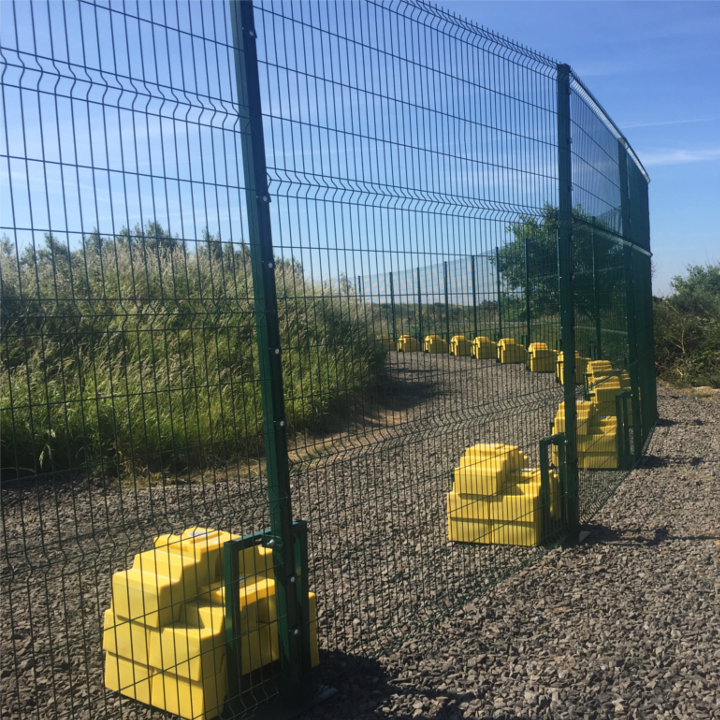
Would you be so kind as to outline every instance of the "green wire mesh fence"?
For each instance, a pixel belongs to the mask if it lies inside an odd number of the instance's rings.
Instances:
[[[302,708],[317,700],[352,663],[380,653],[577,533],[640,459],[656,420],[647,175],[619,130],[570,68],[424,2],[36,2],[2,3],[1,275],[0,408],[2,503],[2,717],[226,717]]]

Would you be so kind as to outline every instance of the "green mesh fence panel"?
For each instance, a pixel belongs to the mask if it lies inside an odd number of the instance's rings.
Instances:
[[[311,704],[352,668],[481,593],[578,532],[639,461],[656,421],[647,175],[615,124],[569,67],[424,2],[83,2],[2,3],[1,255],[0,422],[2,501],[2,716],[72,718],[142,716],[249,716]]]

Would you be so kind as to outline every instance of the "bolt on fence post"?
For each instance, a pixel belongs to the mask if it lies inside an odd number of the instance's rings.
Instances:
[[[602,340],[601,327],[599,282],[598,275],[599,270],[598,265],[597,246],[595,230],[596,217],[592,217],[591,236],[592,261],[593,281],[594,306],[596,338],[597,359],[602,359]]]
[[[634,287],[634,245],[628,244],[632,242],[632,233],[628,182],[627,147],[622,139],[618,141],[622,230],[623,239],[627,241],[623,247],[628,344],[628,369],[630,377],[632,395],[631,400],[633,426],[634,454],[638,459],[642,452],[642,439],[643,435],[640,415],[637,341],[636,329]]]
[[[450,325],[449,302],[449,288],[448,269],[448,265],[447,261],[444,261],[444,282],[445,302],[446,322],[446,326],[447,342],[450,343]]]
[[[290,697],[299,697],[308,685],[307,668],[303,667],[300,637],[292,632],[302,619],[302,608],[289,580],[295,569],[295,553],[286,429],[278,422],[285,417],[279,324],[264,137],[253,3],[233,0],[230,5],[245,187],[259,365],[268,494],[277,610],[277,628],[283,672],[285,676],[283,691]]]
[[[397,343],[396,328],[396,318],[395,309],[394,290],[393,273],[391,270],[389,273],[390,294],[391,304],[391,311],[392,333],[392,339],[393,343]]]
[[[525,289],[526,311],[526,318],[527,346],[529,346],[531,342],[531,329],[530,306],[530,285],[529,278],[530,274],[529,269],[529,239],[527,236],[524,241],[525,263]]]
[[[476,256],[472,255],[471,258],[472,293],[473,303],[473,308],[474,338],[478,336],[477,306],[476,268]]]
[[[574,310],[574,279],[572,201],[572,181],[570,87],[571,68],[565,64],[557,64],[557,121],[559,204],[558,245],[561,332],[563,356],[563,377],[565,417],[565,443],[567,527],[571,533],[579,526],[578,471],[576,437],[575,351]]]
[[[423,325],[422,306],[421,283],[420,266],[417,269],[417,287],[418,309],[419,340],[422,349],[423,341]]]
[[[496,276],[497,298],[498,341],[503,337],[502,324],[502,315],[501,292],[501,287],[500,254],[499,247],[496,247]]]

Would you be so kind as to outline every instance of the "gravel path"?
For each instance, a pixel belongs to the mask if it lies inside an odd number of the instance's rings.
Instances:
[[[698,720],[720,716],[720,400],[695,399],[659,388],[660,421],[645,466],[633,472],[593,522],[590,536],[579,546],[555,550],[435,627],[413,637],[396,651],[358,669],[349,682],[340,683],[338,695],[316,707],[306,718],[501,718],[517,720],[535,718],[674,718]]]
[[[406,717],[572,717],[571,712],[629,712],[671,692],[686,705],[716,690],[716,600],[698,589],[711,573],[717,578],[718,507],[717,425],[718,403],[662,395],[662,416],[669,419],[656,433],[647,467],[633,474],[596,522],[599,526],[580,548],[553,552],[445,622],[415,636],[391,655],[357,666],[356,659],[378,654],[381,645],[433,619],[498,582],[511,570],[544,554],[536,549],[448,544],[443,501],[452,468],[466,446],[483,440],[520,444],[536,464],[536,445],[554,415],[560,393],[551,376],[530,374],[524,368],[462,358],[392,355],[390,379],[381,397],[357,423],[297,453],[292,476],[296,516],[310,520],[310,575],[318,596],[322,680],[340,688],[339,695],[316,708],[319,717]],[[2,718],[160,717],[164,715],[103,690],[100,620],[109,603],[111,572],[127,567],[134,553],[149,546],[154,535],[198,524],[247,532],[267,526],[265,481],[228,468],[201,483],[138,490],[96,480],[70,481],[21,493],[3,492],[4,561],[2,602]],[[599,473],[595,482],[612,484],[614,473]],[[682,664],[689,647],[702,661]],[[715,717],[709,709],[704,716],[687,710],[687,717]]]

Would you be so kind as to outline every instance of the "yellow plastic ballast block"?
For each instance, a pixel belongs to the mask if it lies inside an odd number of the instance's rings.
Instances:
[[[532,547],[539,546],[541,539],[541,523],[539,517],[529,522],[519,521],[510,521],[502,523],[494,523],[492,537],[493,544]]]
[[[489,496],[496,495],[504,491],[510,473],[519,470],[526,465],[526,458],[517,447],[494,443],[490,444],[481,444],[470,447],[460,461],[460,465],[454,469],[453,492],[466,495]]]
[[[451,541],[477,543],[534,546],[541,542],[544,515],[558,520],[561,515],[561,502],[559,476],[552,470],[549,475],[548,497],[542,495],[542,474],[540,469],[527,467],[527,457],[517,447],[497,443],[476,445],[467,449],[456,469],[452,490],[447,496],[448,535]],[[549,502],[549,507],[543,508],[542,502]]]
[[[448,343],[438,335],[429,335],[425,337],[423,348],[424,352],[432,354],[444,353],[448,353]]]
[[[531,354],[529,358],[529,368],[531,372],[546,373],[551,373],[555,371],[557,354],[559,354],[554,350],[540,349]]]
[[[597,405],[591,401],[576,401],[576,432],[578,435],[591,434],[597,431],[600,416],[598,412]],[[565,404],[561,401],[556,415],[553,428],[553,433],[564,433],[566,430],[565,415]]]
[[[199,680],[204,677],[220,672],[222,661],[225,656],[225,627],[224,622],[217,628],[209,628],[193,627],[179,623],[163,628],[160,634],[161,640],[158,646],[152,646],[150,657],[150,665],[190,680]]]
[[[505,346],[500,349],[500,361],[502,364],[521,363],[526,362],[527,354],[524,345],[513,343]]]
[[[448,536],[450,541],[468,543],[489,544],[493,544],[493,528],[491,520],[483,520],[461,519],[451,517],[448,520]]]
[[[617,435],[614,433],[602,433],[590,435],[578,435],[577,440],[577,449],[578,453],[594,453],[615,454],[617,451]]]
[[[493,526],[493,542],[497,544],[527,546],[536,546],[540,543],[542,526],[539,495],[510,494],[492,502],[491,507]]]
[[[150,665],[151,647],[159,645],[160,639],[160,631],[148,627],[141,623],[116,617],[112,607],[104,612],[103,649],[111,654],[141,665]]]
[[[422,348],[418,340],[409,335],[402,335],[399,339],[397,345],[397,350],[400,352],[420,352]]]
[[[221,671],[216,674],[205,677],[198,681],[192,681],[169,672],[159,674],[152,677],[151,684],[152,705],[187,720],[209,720],[215,717],[222,711],[225,698],[227,693],[226,676],[223,660]]]
[[[505,338],[501,338],[496,344],[496,359],[499,360],[501,359],[501,354],[504,349],[510,345],[516,344],[514,338]]]
[[[619,466],[617,453],[578,453],[578,464],[580,468],[587,469],[594,469],[605,470],[618,469]]]
[[[132,661],[120,656],[106,652],[104,680],[106,687],[145,704],[151,704],[151,675],[160,671],[144,664]]]
[[[153,549],[136,555],[131,569],[115,573],[112,580],[113,595],[111,606],[104,616],[103,645],[106,652],[105,681],[108,688],[187,719],[216,717],[222,709],[226,693],[225,592],[223,579],[222,550],[225,542],[237,537],[227,533],[201,528],[190,528],[179,535],[163,535],[156,538]],[[239,551],[240,584],[239,588],[240,624],[238,628],[241,672],[246,675],[280,658],[272,549],[255,544]],[[314,594],[309,593],[311,661],[315,665],[319,662],[316,601]]]
[[[462,356],[471,356],[472,343],[462,335],[456,335],[451,338],[449,349],[449,353],[457,357]]]
[[[575,371],[574,380],[575,384],[582,384],[587,365],[590,360],[591,359],[583,357],[576,350],[575,355]],[[556,377],[560,382],[564,382],[564,354],[561,350],[557,355],[556,370]]]
[[[273,579],[274,575],[273,566],[273,556],[271,548],[267,548],[261,545],[255,545],[245,549],[240,553],[239,560],[239,567],[240,577],[244,578],[245,583],[248,584],[264,579]]]
[[[497,348],[496,344],[484,336],[478,336],[473,341],[471,349],[471,356],[477,359],[491,359],[496,358]]]
[[[112,580],[112,592],[115,615],[119,618],[141,622],[152,629],[174,622],[178,618],[185,595],[181,578],[174,580],[161,575],[134,568],[114,573]]]
[[[540,507],[539,490],[539,485],[536,491],[531,494],[527,494],[519,492],[509,493],[490,501],[490,512],[493,523],[516,522],[534,522],[536,518],[539,518]]]
[[[490,501],[487,497],[450,492],[446,495],[447,501],[447,511],[448,517],[458,519],[483,520],[492,521]]]
[[[612,374],[614,370],[612,363],[607,360],[595,360],[587,363],[587,368],[586,372],[593,377],[595,381],[599,381],[602,378]]]

